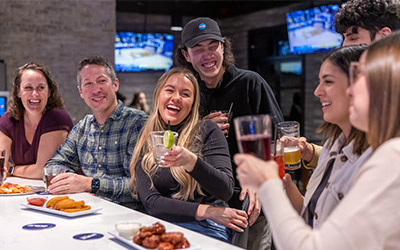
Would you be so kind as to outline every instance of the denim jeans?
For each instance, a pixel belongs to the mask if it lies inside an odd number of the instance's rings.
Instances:
[[[214,222],[210,220],[206,219],[207,220],[199,221],[185,222],[181,222],[173,223],[179,226],[181,226],[185,228],[202,234],[211,237],[225,242],[229,242],[229,238],[228,236],[226,227],[225,227]]]

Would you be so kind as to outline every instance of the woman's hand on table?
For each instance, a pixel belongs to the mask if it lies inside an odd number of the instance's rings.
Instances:
[[[196,220],[201,220],[210,219],[216,223],[232,229],[239,232],[243,232],[243,228],[247,228],[247,221],[248,217],[245,211],[227,207],[215,207],[210,205],[200,204],[197,210],[196,215]]]
[[[164,164],[163,167],[177,167],[182,166],[184,167],[186,171],[191,172],[193,169],[197,160],[197,155],[196,155],[190,151],[183,147],[178,146],[174,146],[171,150],[168,150],[166,154],[163,156],[163,160]]]
[[[258,190],[261,185],[266,181],[273,178],[279,178],[278,170],[278,166],[276,162],[272,160],[270,161],[265,161],[258,158],[254,156],[247,154],[237,154],[234,156],[234,160],[237,166],[238,166],[236,170],[237,174],[237,178],[239,181],[241,186],[247,188]]]
[[[248,217],[249,215],[249,225],[252,226],[255,222],[259,215],[261,211],[261,203],[259,199],[258,200],[257,192],[250,188],[244,187],[242,187],[242,190],[240,194],[239,198],[242,202],[245,198],[246,194],[248,194],[249,198],[249,205],[247,211],[246,210]]]
[[[83,175],[79,175],[74,173],[63,173],[58,175],[51,180],[51,185],[49,185],[48,189],[49,193],[54,194],[69,194],[74,193],[87,192],[91,191],[91,184],[92,178]]]

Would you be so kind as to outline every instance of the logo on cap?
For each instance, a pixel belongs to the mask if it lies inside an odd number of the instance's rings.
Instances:
[[[200,28],[198,29],[202,29],[202,30],[206,28],[206,24],[204,23],[200,23],[198,27]]]

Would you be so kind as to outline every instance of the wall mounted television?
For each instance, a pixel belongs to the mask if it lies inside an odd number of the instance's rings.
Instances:
[[[115,67],[117,71],[122,72],[160,71],[166,71],[173,65],[173,35],[161,33],[144,33],[122,32],[117,32],[115,39]]]
[[[290,52],[294,54],[299,54],[319,52],[342,46],[341,45],[343,40],[342,35],[335,32],[334,22],[334,18],[339,6],[335,4],[330,5],[325,5],[304,10],[300,10],[292,12],[286,13],[287,25],[290,49]]]
[[[0,91],[0,118],[6,111],[7,107],[7,103],[9,96],[9,92],[7,91]]]

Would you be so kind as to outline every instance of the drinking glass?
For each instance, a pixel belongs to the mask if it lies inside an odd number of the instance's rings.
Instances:
[[[279,140],[277,140],[275,144],[273,144],[275,148],[274,149],[274,156],[275,160],[278,165],[278,172],[281,179],[285,176],[285,169],[284,152],[284,148],[283,143]]]
[[[230,125],[232,118],[232,110],[228,111],[230,110],[212,110],[211,113],[220,112],[222,113],[222,115],[227,117],[228,118],[227,122],[225,122],[222,124],[229,123]],[[227,137],[228,139],[230,127],[228,127],[227,132],[225,135],[226,139]]]
[[[287,141],[285,144],[283,141],[285,140],[282,140],[282,141],[284,149],[284,153],[285,169],[290,170],[296,170],[300,168],[301,166],[301,155],[300,150],[297,145],[293,145],[293,144]],[[277,124],[277,138],[279,139],[285,136],[290,137],[299,138],[300,134],[299,132],[300,126],[298,122],[294,121],[287,121],[285,122],[281,122]]]
[[[164,142],[164,135],[165,131],[152,131],[154,132],[150,132],[151,140],[151,144],[153,152],[155,162],[158,166],[162,166],[161,157],[166,153],[168,149],[165,147]],[[176,145],[178,134],[177,132],[172,132],[172,133],[174,137],[174,146]]]
[[[51,183],[51,181],[53,178],[59,174],[64,173],[66,172],[66,168],[64,166],[60,165],[46,165],[44,168],[44,176],[46,185],[46,189],[48,189],[48,187]]]
[[[3,182],[3,180],[7,174],[6,175],[5,168],[5,150],[0,150],[0,186]]]
[[[261,159],[266,160],[270,160],[271,134],[271,120],[269,115],[256,115],[254,116],[246,116],[238,117],[234,119],[235,131],[239,149],[240,153],[246,153],[251,154]]]

